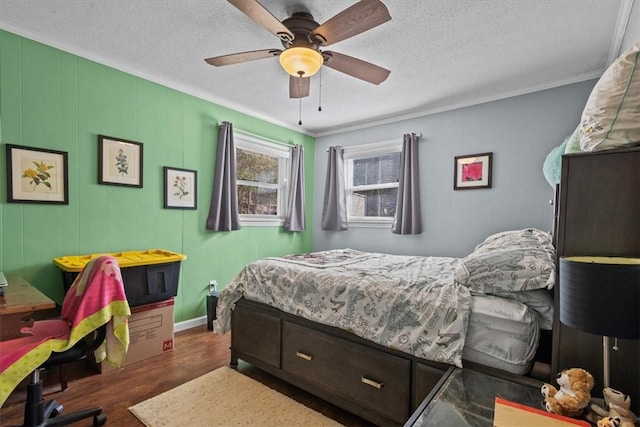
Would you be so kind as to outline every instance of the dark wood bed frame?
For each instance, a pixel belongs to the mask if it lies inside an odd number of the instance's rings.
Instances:
[[[240,299],[233,313],[231,360],[232,366],[240,358],[278,377],[378,425],[402,425],[425,397],[437,388],[452,366],[422,359],[369,342],[343,330],[315,323],[256,302]],[[640,147],[564,156],[559,201],[556,205],[554,235],[558,256],[575,255],[640,256],[639,181]],[[602,376],[601,339],[563,326],[558,321],[558,285],[554,293],[556,307],[552,342],[541,342],[536,360],[549,361],[550,368],[546,380],[563,368],[579,366],[589,370],[597,379]],[[632,409],[638,413],[640,405],[639,343],[623,339],[622,351],[613,352],[611,377],[621,390],[632,396]],[[532,379],[464,361],[465,368],[477,369],[512,381],[531,384]],[[593,390],[596,395],[602,390]]]
[[[251,300],[243,299],[237,302],[232,315],[231,350],[231,367],[237,366],[238,358],[242,360],[363,418],[377,425],[403,425],[419,405],[430,393],[435,392],[453,369],[452,365],[430,361],[379,345],[341,329],[316,323]],[[465,361],[465,369],[469,368],[484,371],[496,376],[518,382],[538,385],[539,381]]]

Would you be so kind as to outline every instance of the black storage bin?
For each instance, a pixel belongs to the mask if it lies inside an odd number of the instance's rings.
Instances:
[[[119,263],[128,302],[131,307],[162,301],[176,296],[178,287],[181,264],[181,260],[187,259],[184,255],[162,250],[151,250],[139,252],[127,252],[111,254]],[[57,258],[53,261],[62,269],[65,295],[77,276],[82,266],[91,259],[101,254]]]

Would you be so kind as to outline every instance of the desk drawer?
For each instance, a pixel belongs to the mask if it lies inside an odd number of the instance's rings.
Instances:
[[[399,424],[404,423],[409,416],[409,397],[411,364],[410,360],[382,352],[372,348],[320,333],[314,330],[290,323],[283,321],[282,369],[339,396],[352,401],[359,406],[388,418]]]

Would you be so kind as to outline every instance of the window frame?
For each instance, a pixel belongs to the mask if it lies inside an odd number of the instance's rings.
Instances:
[[[353,171],[353,161],[357,159],[379,156],[392,153],[402,153],[402,141],[392,140],[368,144],[359,145],[356,147],[344,147],[343,155],[344,165],[344,172],[347,214],[348,227],[388,228],[393,222],[394,217],[368,217],[354,216],[351,214],[352,204],[352,197],[354,190],[368,190],[375,189],[398,188],[400,182],[372,185],[351,186]]]
[[[275,188],[277,191],[277,207],[278,215],[244,214],[239,214],[240,220],[242,226],[283,226],[287,200],[289,171],[291,166],[291,160],[290,147],[282,143],[272,142],[251,136],[234,134],[236,160],[238,149],[278,158],[279,159],[278,170],[278,184],[273,184],[263,183],[257,186],[254,181],[247,181],[238,179],[237,172],[238,168],[236,163],[236,193],[238,185],[247,185],[265,188]]]

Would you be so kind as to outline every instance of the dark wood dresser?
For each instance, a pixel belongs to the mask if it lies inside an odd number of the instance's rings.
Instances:
[[[640,147],[591,153],[576,153],[563,156],[557,220],[557,257],[582,255],[603,256],[640,257]],[[596,384],[592,392],[593,396],[601,396],[603,386],[602,337],[581,332],[563,325],[559,322],[559,293],[556,287],[552,364],[552,375],[565,368],[582,367],[592,373]],[[632,340],[618,340],[619,351],[610,351],[610,387],[631,395],[633,412],[638,413],[640,406],[640,342]],[[640,300],[636,309],[640,310]]]

